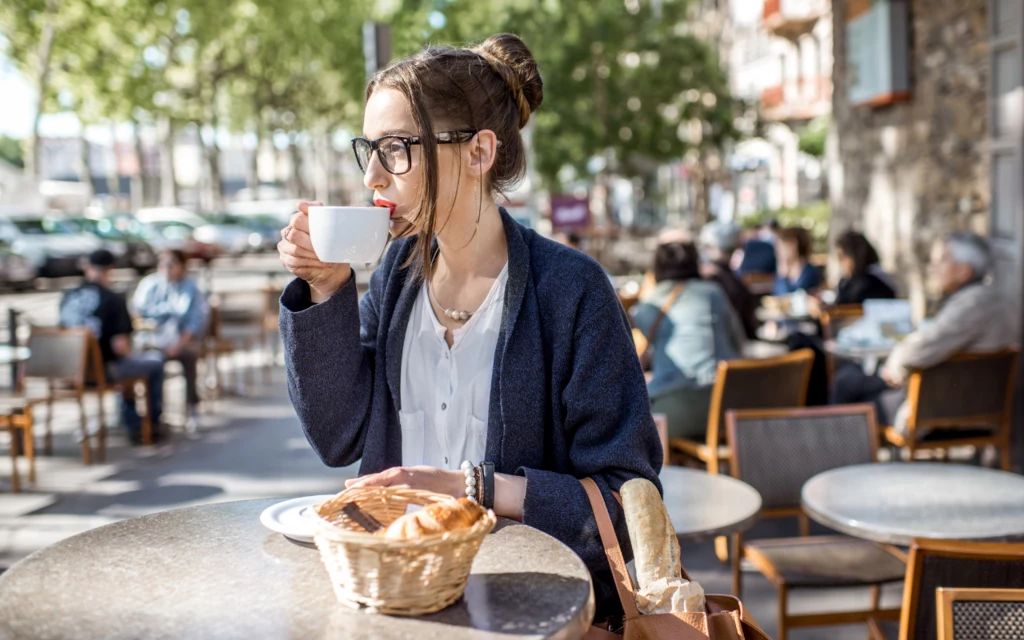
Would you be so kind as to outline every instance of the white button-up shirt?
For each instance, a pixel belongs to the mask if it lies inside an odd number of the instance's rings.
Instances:
[[[493,365],[499,335],[508,275],[507,263],[483,303],[469,321],[453,332],[453,346],[449,348],[445,339],[446,330],[433,311],[426,283],[422,286],[411,313],[404,342],[401,371],[402,466],[426,465],[451,470],[459,468],[464,459],[477,464],[484,459]]]

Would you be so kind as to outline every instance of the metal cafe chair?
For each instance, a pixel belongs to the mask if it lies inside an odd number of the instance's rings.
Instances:
[[[970,589],[941,587],[936,590],[938,640],[966,640],[982,637],[998,640],[1010,640],[1024,638],[1024,589]]]

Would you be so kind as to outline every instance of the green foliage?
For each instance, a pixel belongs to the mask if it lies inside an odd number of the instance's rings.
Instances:
[[[24,153],[22,145],[22,141],[4,135],[0,135],[0,158],[15,166],[20,168],[24,167]]]
[[[822,117],[812,121],[801,130],[799,134],[798,145],[799,150],[804,153],[819,158],[824,158],[826,149],[826,143],[831,117]]]
[[[763,211],[755,215],[742,218],[741,223],[746,227],[755,227],[768,220],[775,218],[781,227],[804,227],[810,231],[814,244],[814,252],[819,253],[827,252],[828,246],[829,227],[831,220],[831,207],[828,201],[823,200],[796,207],[780,209],[776,211]]]

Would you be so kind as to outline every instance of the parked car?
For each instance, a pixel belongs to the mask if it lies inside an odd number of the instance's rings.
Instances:
[[[81,274],[84,260],[92,252],[102,247],[100,240],[94,236],[84,233],[60,218],[45,216],[15,216],[0,219],[0,238],[8,243],[13,251],[30,261],[37,275],[41,277],[61,277]]]
[[[145,224],[140,226],[143,236],[156,252],[172,249],[182,250],[189,259],[196,259],[208,264],[222,253],[217,245],[201,242],[194,237],[194,228],[183,222],[160,222]]]
[[[247,231],[248,252],[263,252],[275,250],[277,245],[281,238],[280,231],[287,223],[272,215],[238,215],[230,213],[222,213],[206,216],[213,222],[220,225],[228,225],[241,228]]]
[[[211,220],[186,209],[175,207],[156,207],[154,208],[141,209],[134,215],[140,222],[164,226],[171,224],[190,227],[193,238],[197,241],[219,247],[221,254],[238,256],[250,250],[250,231],[241,226],[216,219]]]
[[[131,268],[141,275],[154,269],[157,264],[157,256],[153,249],[140,234],[120,229],[115,225],[114,220],[103,218],[95,219],[86,217],[68,218],[68,222],[100,239],[104,248],[110,251],[117,259],[117,266],[121,268]]]
[[[36,270],[31,260],[14,251],[9,243],[0,239],[0,286],[20,291],[32,288],[36,277]]]

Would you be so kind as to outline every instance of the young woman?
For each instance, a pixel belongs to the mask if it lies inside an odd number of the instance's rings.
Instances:
[[[778,233],[777,249],[778,253],[778,271],[774,291],[774,295],[784,295],[793,293],[801,289],[810,292],[821,285],[819,272],[809,261],[811,253],[811,238],[807,230],[799,227],[783,228]]]
[[[367,88],[362,137],[352,143],[375,204],[390,208],[394,242],[369,280],[369,291],[358,304],[356,282],[349,265],[319,263],[309,240],[306,202],[292,218],[278,247],[283,264],[297,277],[282,295],[281,326],[291,398],[308,439],[326,465],[339,466],[361,461],[361,477],[347,485],[405,485],[457,496],[465,495],[467,483],[461,464],[494,464],[494,512],[545,531],[573,548],[595,573],[599,610],[605,594],[613,596],[602,546],[580,478],[595,478],[625,542],[624,518],[612,494],[626,480],[643,476],[658,485],[661,449],[627,319],[600,265],[583,254],[543,238],[515,223],[494,198],[524,175],[526,156],[520,131],[542,100],[542,82],[533,56],[516,36],[497,34],[475,48],[429,48],[374,75]]]
[[[891,299],[896,297],[895,286],[891,277],[880,268],[878,253],[864,235],[853,231],[848,231],[839,237],[836,243],[839,264],[842,276],[838,286],[835,304],[840,305],[861,304],[867,299]]]
[[[647,386],[653,413],[664,413],[668,417],[669,436],[702,439],[705,434],[711,395],[719,361],[739,358],[746,338],[742,323],[723,292],[715,282],[701,280],[697,248],[691,242],[671,242],[657,246],[653,269],[656,286],[649,296],[641,300],[632,310],[634,323],[647,337],[652,346],[652,377]]]

